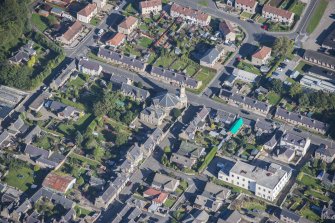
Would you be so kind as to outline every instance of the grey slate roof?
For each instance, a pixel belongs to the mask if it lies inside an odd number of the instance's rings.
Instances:
[[[171,155],[170,162],[179,164],[185,167],[190,168],[195,164],[196,160],[193,158],[186,157],[183,155],[176,153],[174,153]]]
[[[62,205],[65,209],[71,209],[74,205],[75,203],[63,195],[58,194],[49,190],[44,188],[40,188],[29,200],[31,201],[29,202],[35,203],[40,199],[43,197],[53,201],[54,203]]]
[[[164,93],[164,94],[159,95],[155,97],[152,99],[154,107],[155,106],[159,106],[163,108],[171,108],[175,107],[179,102],[180,104],[180,98],[177,96],[173,94],[168,93]]]
[[[117,61],[118,62],[129,66],[135,68],[143,70],[145,67],[145,63],[139,60],[123,55],[113,51],[108,50],[103,48],[99,48],[98,56],[104,58],[109,59],[113,61]]]
[[[212,64],[220,55],[223,50],[224,49],[219,47],[216,47],[209,49],[205,52],[204,56],[200,59],[200,61],[210,64]]]
[[[124,76],[116,74],[112,74],[110,77],[110,81],[114,83],[122,85],[120,84],[124,83],[127,83],[128,78]]]
[[[293,133],[288,132],[286,133],[282,136],[282,137],[281,141],[291,144],[296,145],[294,146],[304,147],[306,145],[307,141],[307,139],[298,135]]]
[[[318,154],[324,155],[328,157],[333,157],[335,154],[335,149],[334,145],[333,148],[331,148],[327,145],[323,144],[320,144],[320,145],[316,151],[314,152],[316,153],[320,153]]]
[[[335,66],[335,57],[319,52],[310,50],[305,50],[305,52],[303,56],[305,59],[310,58],[314,60],[316,60],[322,63],[325,63],[330,65]]]
[[[100,67],[101,66],[97,63],[93,61],[85,59],[81,59],[78,64],[78,66],[83,67],[89,70],[99,71]]]
[[[204,148],[198,145],[184,141],[183,140],[177,152],[180,155],[188,157],[200,158],[201,155],[204,150]]]
[[[293,212],[288,210],[289,209],[283,208],[281,211],[281,217],[283,217],[291,219],[297,222],[299,222],[300,216],[297,214]]]
[[[130,95],[134,97],[139,99],[144,100],[150,96],[150,93],[146,90],[130,85],[126,84],[127,83],[122,83],[121,88],[121,92],[126,93],[124,94]]]
[[[149,107],[147,107],[141,111],[141,113],[149,116],[152,114],[156,117],[155,118],[159,119],[160,118],[163,116],[164,116],[165,112],[163,109],[157,107],[151,106]]]
[[[227,98],[230,100],[232,100],[238,103],[242,103],[251,107],[262,111],[267,113],[269,111],[270,107],[270,105],[264,102],[259,101],[243,95],[233,93],[229,91],[222,89],[219,96]]]
[[[32,130],[24,137],[24,141],[26,144],[30,144],[34,137],[40,134],[41,132],[41,131],[40,127],[36,125],[37,126],[34,126]]]
[[[229,124],[233,122],[236,118],[236,114],[235,114],[221,110],[217,110],[216,112],[215,119],[214,117],[215,122],[221,122]]]
[[[311,126],[316,129],[319,129],[327,132],[328,126],[327,124],[317,120],[309,118],[309,117],[298,114],[299,113],[290,112],[282,108],[278,107],[275,114],[277,116],[279,116],[285,119],[294,121],[306,125]]]
[[[160,187],[171,188],[172,188],[177,184],[178,180],[175,179],[166,175],[160,174],[161,173],[156,173],[153,180],[152,184]]]
[[[154,74],[164,79],[167,79],[175,81],[181,84],[185,84],[188,86],[197,87],[198,85],[198,81],[195,79],[191,78],[184,74],[183,74],[159,67],[153,66],[150,72],[152,74]]]
[[[26,144],[24,151],[24,153],[30,156],[31,157],[41,157],[45,158],[49,157],[49,151],[39,148],[29,144]]]
[[[323,41],[322,44],[323,47],[325,47],[333,49],[335,48],[335,29],[333,29],[326,37]],[[334,26],[334,23],[333,24]]]
[[[3,131],[0,135],[0,145],[5,142],[5,141],[9,139],[10,135],[8,132],[9,131],[4,130],[6,131]]]
[[[3,119],[7,117],[8,115],[12,110],[13,109],[5,105],[0,105],[0,119]]]

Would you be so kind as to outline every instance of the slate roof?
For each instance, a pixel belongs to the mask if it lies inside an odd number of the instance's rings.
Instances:
[[[150,93],[146,90],[139,88],[135,86],[124,83],[122,83],[121,86],[121,92],[125,93],[125,94],[133,96],[142,100],[144,100],[150,96]]]
[[[71,209],[74,205],[75,203],[63,195],[58,194],[49,190],[45,188],[41,188],[36,192],[35,192],[29,200],[31,201],[29,202],[35,203],[40,199],[43,197],[53,201],[53,202],[57,204],[61,204],[65,209]]]
[[[320,153],[318,154],[324,155],[328,157],[333,157],[335,154],[335,149],[334,145],[333,148],[331,148],[327,145],[323,144],[320,144],[318,148],[315,152],[316,153]]]
[[[128,79],[127,77],[120,75],[116,74],[112,74],[110,77],[110,81],[117,84],[127,83]]]
[[[0,144],[4,143],[5,141],[9,139],[10,135],[8,132],[9,131],[4,130],[6,131],[3,131],[0,135]]]
[[[147,107],[141,111],[141,113],[149,116],[152,114],[158,119],[165,115],[165,111],[163,109],[152,106],[148,107]]]
[[[228,124],[233,122],[236,118],[236,114],[231,113],[226,111],[221,110],[217,110],[216,113],[216,117],[214,118],[216,122],[221,122],[228,123]]]
[[[209,49],[205,52],[204,56],[200,59],[200,61],[210,64],[212,64],[220,55],[224,49],[221,47],[215,47],[210,49]]]
[[[154,106],[159,106],[163,108],[172,108],[176,106],[177,106],[178,103],[180,103],[180,98],[174,94],[166,93],[159,95],[155,97],[152,99]]]
[[[282,217],[282,216],[293,220],[297,222],[299,222],[300,216],[297,214],[293,212],[288,210],[289,209],[283,208],[281,211],[281,215],[280,213],[281,217]]]
[[[97,63],[93,61],[86,59],[83,59],[79,60],[78,66],[84,67],[86,69],[90,70],[99,71],[100,69],[100,65]]]
[[[335,29],[333,29],[326,37],[323,41],[322,44],[322,46],[329,48],[330,48],[334,49],[335,47]],[[331,24],[334,25],[334,24],[335,23]]]
[[[31,157],[42,157],[46,158],[49,157],[50,153],[48,150],[45,150],[34,146],[29,144],[26,144],[24,151],[24,153],[30,156]]]
[[[43,105],[45,100],[50,97],[50,94],[48,93],[43,92],[42,94],[38,95],[36,99],[31,103],[29,107],[36,110],[42,105]]]
[[[186,214],[182,221],[182,223],[198,223],[207,222],[209,218],[209,216],[206,211],[201,210],[197,209],[193,209],[187,214]]]
[[[123,55],[113,51],[102,48],[99,48],[98,56],[104,58],[110,59],[110,60],[119,62],[128,66],[142,70],[145,68],[145,63],[139,60]]]
[[[270,105],[264,102],[259,101],[243,95],[233,93],[229,91],[222,89],[220,93],[220,95],[236,102],[241,103],[242,103],[251,107],[262,111],[267,113],[269,111],[270,107]]]
[[[150,73],[158,76],[164,79],[172,80],[177,82],[181,84],[185,84],[188,86],[194,87],[194,88],[198,86],[198,82],[196,79],[188,77],[187,75],[170,70],[166,69],[160,67],[152,66]]]
[[[24,122],[21,118],[20,116],[11,124],[10,128],[18,131],[23,127],[25,123]]]
[[[13,109],[9,107],[4,105],[0,105],[0,119],[3,119],[7,117],[8,115],[12,110]]]
[[[153,180],[152,185],[156,185],[157,186],[172,189],[178,182],[179,181],[175,179],[166,175],[160,174],[161,173],[156,173]]]
[[[177,152],[180,155],[188,157],[200,158],[201,155],[204,150],[204,148],[198,145],[184,141],[183,140]]]
[[[30,144],[34,137],[35,137],[40,134],[42,130],[40,128],[37,124],[36,126],[34,126],[30,132],[24,137],[24,141],[26,144]]]
[[[215,184],[211,182],[207,182],[203,192],[202,195],[208,198],[213,199],[223,200],[227,199],[231,192],[231,190],[221,186]]]
[[[174,153],[171,155],[170,162],[171,162],[179,164],[185,167],[190,168],[194,165],[196,161],[195,158],[186,157],[186,156],[176,153]]]
[[[283,135],[281,140],[284,142],[295,145],[295,146],[304,147],[306,145],[307,141],[307,139],[298,135],[293,133],[288,132]]]
[[[305,52],[303,56],[306,60],[308,58],[313,58],[311,59],[316,60],[322,63],[325,63],[334,66],[335,62],[335,57],[319,52],[310,50],[305,50]]]
[[[328,126],[327,124],[317,120],[309,118],[309,117],[298,114],[299,113],[290,112],[282,108],[278,107],[277,108],[275,115],[283,118],[286,119],[300,123],[310,126],[314,127],[315,129],[319,129],[327,132]]]

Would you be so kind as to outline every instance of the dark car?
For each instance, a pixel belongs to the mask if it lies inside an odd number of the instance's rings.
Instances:
[[[126,184],[127,187],[131,186],[132,182],[130,181],[129,180]]]

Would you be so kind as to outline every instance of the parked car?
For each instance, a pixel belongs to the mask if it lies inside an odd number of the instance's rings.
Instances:
[[[268,30],[268,26],[266,25],[262,25],[261,28],[265,30]]]

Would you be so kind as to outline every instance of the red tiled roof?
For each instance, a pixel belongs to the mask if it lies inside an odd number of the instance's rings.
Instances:
[[[280,16],[284,18],[290,19],[293,13],[289,11],[274,7],[268,4],[267,4],[263,7],[263,11],[269,13],[274,14]]]
[[[168,194],[163,192],[161,192],[158,197],[153,200],[154,202],[162,204],[163,203],[164,203],[168,196]]]
[[[140,2],[140,7],[143,8],[148,8],[155,7],[161,5],[162,5],[162,1],[160,0],[150,0],[148,1],[144,1]]]
[[[236,0],[236,3],[243,5],[245,5],[251,8],[252,8],[258,3],[254,0]]]
[[[259,59],[264,59],[270,52],[271,54],[271,48],[265,46],[264,45],[261,49],[251,56]]]
[[[63,193],[65,193],[69,185],[75,178],[72,177],[68,175],[61,175],[54,172],[50,172],[46,177],[43,182],[42,185],[47,188]]]
[[[167,193],[163,192],[160,191],[152,188],[151,188],[147,189],[147,190],[143,192],[144,195],[152,197],[156,197],[152,200],[157,203],[162,203],[167,199],[168,195]]]
[[[113,46],[117,46],[125,39],[126,35],[122,33],[118,33],[106,42],[108,43],[108,44]]]
[[[133,17],[134,16],[130,16],[128,17],[121,23],[119,25],[121,28],[128,29],[135,23],[137,22],[137,18]]]
[[[68,29],[63,35],[64,38],[69,41],[78,33],[82,30],[83,27],[81,23],[77,20],[73,25],[71,25]]]
[[[78,14],[86,17],[90,15],[96,8],[97,7],[96,4],[88,4],[87,6],[78,12]]]
[[[197,10],[194,10],[190,8],[186,7],[184,7],[175,3],[174,3],[171,8],[171,11],[173,11],[183,15],[195,18],[198,20],[207,21],[209,15]]]

